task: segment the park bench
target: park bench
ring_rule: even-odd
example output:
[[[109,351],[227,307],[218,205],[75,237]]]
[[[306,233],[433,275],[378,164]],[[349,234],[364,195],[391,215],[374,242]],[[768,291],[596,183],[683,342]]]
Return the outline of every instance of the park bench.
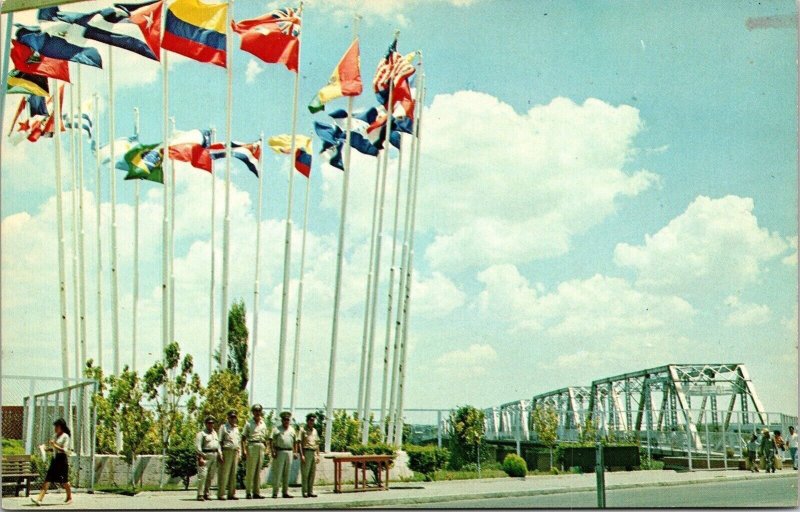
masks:
[[[355,469],[354,488],[349,492],[360,492],[374,490],[389,490],[389,472],[390,466],[394,458],[392,455],[337,455],[329,457],[334,461],[334,493],[343,493],[342,486],[343,475],[342,465],[348,463],[352,463]],[[377,473],[378,477],[377,486],[368,487],[366,471],[369,463],[377,464]],[[385,470],[385,478],[382,477]],[[361,473],[361,477],[359,480],[359,473]]]
[[[7,455],[2,457],[2,487],[15,486],[15,496],[19,496],[19,492],[24,482],[25,486],[25,497],[29,496],[32,479],[38,478],[39,474],[33,471],[31,457],[30,455]]]

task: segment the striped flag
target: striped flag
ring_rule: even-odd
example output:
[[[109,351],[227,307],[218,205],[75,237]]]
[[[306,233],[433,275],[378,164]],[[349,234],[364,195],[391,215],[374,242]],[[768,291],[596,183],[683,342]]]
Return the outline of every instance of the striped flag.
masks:
[[[169,158],[172,160],[185,162],[190,164],[194,168],[208,172],[212,172],[212,161],[209,151],[211,144],[211,129],[202,130],[196,129],[183,132],[176,132],[170,137]]]
[[[198,0],[175,0],[166,9],[164,32],[161,44],[161,48],[180,54],[197,61],[210,63],[226,68],[226,31],[228,15],[227,8],[227,3],[205,3]]]
[[[16,40],[12,40],[12,47],[10,55],[16,69],[26,73],[38,75],[53,78],[67,82],[70,82],[69,66],[68,61],[55,59],[50,58],[36,53],[29,47]]]
[[[232,141],[231,146],[231,151],[232,157],[243,162],[250,172],[259,178],[259,161],[261,157],[261,146],[259,142],[249,143],[244,143]],[[209,149],[211,159],[216,160],[221,159],[226,157],[226,150],[225,143],[212,143]]]
[[[102,60],[96,48],[87,46],[82,27],[62,22],[47,23],[44,30],[39,27],[16,24],[17,28],[16,39],[41,55],[55,59],[65,60],[95,67],[102,68]]]
[[[373,81],[373,87],[375,92],[388,91],[390,79],[394,83],[394,87],[398,87],[412,75],[416,71],[412,64],[415,53],[412,53],[404,57],[396,50],[397,42],[395,39],[388,49],[384,58],[379,61]]]
[[[159,60],[159,47],[158,43],[160,35],[161,1],[129,6],[115,6],[88,13],[61,12],[57,6],[39,10],[39,19],[45,21],[66,23],[72,25],[73,36],[96,41],[127,50],[150,59]],[[132,15],[141,11],[142,20],[135,22]]]

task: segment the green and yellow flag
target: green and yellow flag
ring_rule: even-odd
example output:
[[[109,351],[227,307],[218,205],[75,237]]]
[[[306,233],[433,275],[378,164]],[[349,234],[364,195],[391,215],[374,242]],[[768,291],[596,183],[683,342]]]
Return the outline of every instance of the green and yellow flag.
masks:
[[[48,81],[46,77],[22,72],[15,69],[9,72],[7,83],[7,94],[25,94],[37,96],[49,96]]]
[[[163,145],[158,144],[139,144],[135,146],[126,153],[124,157],[124,161],[127,168],[127,173],[125,180],[139,179],[143,180],[147,180],[163,184]]]

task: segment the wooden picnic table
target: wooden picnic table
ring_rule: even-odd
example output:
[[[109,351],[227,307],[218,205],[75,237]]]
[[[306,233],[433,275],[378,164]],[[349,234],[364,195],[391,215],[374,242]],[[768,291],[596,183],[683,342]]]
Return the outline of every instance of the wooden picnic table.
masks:
[[[325,457],[332,459],[334,463],[334,493],[342,493],[342,482],[343,476],[342,465],[346,463],[352,463],[355,469],[354,488],[350,492],[361,492],[375,490],[389,490],[389,472],[390,466],[394,458],[392,455],[337,455]],[[378,466],[378,479],[377,486],[372,487],[368,487],[366,474],[368,463],[376,463]],[[385,479],[382,477],[385,470]],[[359,480],[359,471],[362,477]]]

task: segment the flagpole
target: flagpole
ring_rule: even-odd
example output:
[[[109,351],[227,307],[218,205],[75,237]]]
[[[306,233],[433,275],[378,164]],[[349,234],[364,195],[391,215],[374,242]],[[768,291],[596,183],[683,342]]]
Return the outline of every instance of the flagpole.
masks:
[[[169,259],[168,255],[169,243],[169,188],[170,184],[168,179],[169,151],[169,123],[168,68],[168,52],[162,51],[162,103],[163,123],[162,127],[163,133],[162,181],[164,186],[163,197],[162,240],[162,350],[166,348],[169,343]]]
[[[250,404],[254,403],[255,361],[255,349],[258,343],[258,327],[259,307],[260,303],[259,298],[260,287],[259,280],[260,259],[261,225],[263,205],[263,182],[264,178],[263,167],[263,152],[261,150],[258,161],[259,169],[258,184],[257,217],[256,227],[255,266],[254,287],[252,344],[250,352],[250,374],[249,379],[250,389],[249,396]],[[263,146],[264,136],[262,131],[259,138],[259,149],[263,150]]]
[[[139,220],[140,206],[140,179],[134,180],[134,250],[133,294],[132,315],[132,369],[135,373],[137,367],[138,315],[139,289],[139,234],[140,224]],[[140,123],[140,116],[138,107],[134,107],[134,133],[137,143],[139,139]],[[115,173],[115,164],[112,162],[112,173]],[[112,146],[114,142],[112,139]]]
[[[409,160],[409,172],[407,183],[406,201],[400,269],[400,281],[398,289],[398,306],[396,314],[394,342],[393,347],[391,384],[389,390],[389,422],[387,430],[387,437],[390,444],[394,442],[394,430],[396,418],[397,394],[400,360],[401,331],[404,300],[405,296],[408,259],[408,255],[411,219],[411,206],[414,194],[415,178],[415,156],[419,146],[419,119],[415,119],[412,137],[412,151]],[[416,104],[421,115],[422,107],[421,102],[422,82],[417,90]]]
[[[385,438],[385,420],[387,400],[387,391],[389,371],[389,359],[391,339],[391,334],[392,314],[393,308],[395,275],[397,271],[396,264],[396,252],[400,202],[400,195],[402,172],[402,135],[399,141],[396,184],[395,195],[394,216],[392,242],[392,247],[387,304],[387,309],[384,350],[380,410],[380,415],[381,437]]]
[[[170,297],[169,310],[169,339],[170,343],[175,342],[175,309],[176,287],[174,271],[174,245],[176,221],[175,218],[176,194],[177,186],[175,165],[173,161],[170,167],[171,175],[170,179],[171,183],[170,206],[170,225],[169,248]],[[174,134],[176,130],[175,125],[175,117],[170,117],[171,127],[171,134]]]
[[[406,275],[406,281],[405,298],[403,310],[401,360],[399,368],[399,377],[397,415],[397,419],[395,427],[394,440],[397,446],[402,446],[403,427],[404,421],[403,415],[405,390],[405,380],[407,373],[408,335],[410,318],[411,290],[413,279],[413,266],[417,199],[419,172],[419,165],[421,149],[421,134],[422,118],[425,95],[425,76],[423,71],[419,87],[421,91],[418,105],[419,111],[415,125],[417,132],[417,145],[414,157],[414,180],[413,199],[411,203],[411,223],[409,235],[410,239]],[[420,52],[420,69],[422,69],[422,57]]]
[[[230,197],[232,149],[231,144],[232,135],[231,131],[232,99],[232,37],[229,21],[226,26],[226,62],[227,84],[226,111],[226,136],[225,153],[226,157],[225,174],[225,199],[223,233],[223,251],[221,321],[220,365],[223,370],[227,368],[228,346],[228,315],[229,279],[230,235]],[[233,0],[228,0],[228,21],[232,18]]]
[[[353,96],[348,96],[345,149],[345,160],[344,164],[340,221],[338,240],[333,313],[329,370],[327,388],[325,427],[325,452],[331,452],[331,445],[335,380],[336,352],[338,340],[339,314],[340,310],[342,273],[344,249],[344,239],[346,223],[347,204],[349,188],[351,148],[350,144],[353,106]],[[360,16],[355,15],[353,26],[353,41],[357,38]]]
[[[297,310],[296,314],[292,377],[290,399],[290,411],[294,418],[297,392],[297,386],[299,367],[301,326],[302,316],[302,310],[304,283],[304,274],[306,250],[306,239],[308,223],[308,216],[310,189],[310,173],[306,180],[303,221],[303,232],[301,245],[300,274],[297,295]],[[293,167],[290,172],[296,172]],[[291,157],[293,162],[295,157]]]
[[[110,151],[111,164],[110,183],[111,221],[111,266],[112,308],[112,326],[113,370],[115,375],[119,375],[121,370],[119,328],[119,297],[118,274],[117,230],[116,209],[116,173],[114,169],[116,160],[115,149],[115,114],[113,68],[113,46],[108,46],[109,90],[109,139],[111,144]]]
[[[13,28],[13,23],[14,13],[10,12],[6,14],[6,22],[5,35],[3,43],[2,58],[3,56],[2,67],[2,84],[6,84],[9,72],[10,56],[11,36]],[[2,95],[0,93],[0,119],[4,120],[6,97],[5,90]],[[4,139],[0,145],[0,147],[4,147],[6,143]]]
[[[54,128],[54,158],[55,178],[57,221],[59,280],[60,331],[62,364],[62,376],[66,386],[69,378],[69,356],[67,336],[67,316],[66,303],[64,230],[61,165],[61,110],[60,97],[57,80],[52,80],[51,85],[54,95],[54,115],[55,119]]]
[[[283,407],[283,391],[285,367],[287,334],[289,307],[289,292],[291,264],[292,206],[293,202],[294,162],[296,147],[296,132],[298,105],[300,67],[300,57],[302,46],[302,27],[298,38],[298,68],[295,73],[293,96],[292,123],[289,159],[289,176],[287,196],[287,208],[282,292],[278,364],[276,390],[276,411],[280,412]],[[303,1],[299,5],[299,11],[302,16]]]
[[[78,114],[80,121],[80,127],[78,131],[78,144],[76,149],[78,150],[79,174],[79,200],[78,204],[79,208],[79,245],[78,249],[80,310],[80,363],[79,368],[86,363],[87,355],[86,314],[85,252],[84,202],[85,189],[84,184],[84,158],[82,124],[83,126],[81,65],[78,65]],[[57,126],[53,129],[60,130],[60,126]]]
[[[77,379],[80,372],[80,339],[79,322],[80,314],[78,268],[78,187],[76,147],[76,133],[74,128],[70,128],[69,141],[71,172],[71,207],[72,261],[72,290],[73,312],[74,316],[73,325],[74,375]],[[70,126],[74,123],[75,115],[75,89],[71,84],[70,89],[70,104],[69,108]]]
[[[96,92],[94,95],[94,112],[92,129],[93,131],[93,144],[95,148],[95,195],[96,209],[95,213],[96,231],[96,241],[97,263],[96,271],[97,287],[97,340],[98,366],[102,367],[102,343],[103,319],[102,282],[103,273],[102,258],[101,214],[102,194],[101,161],[98,141],[100,132],[99,111],[99,96]],[[83,123],[82,118],[79,122]]]
[[[376,156],[375,182],[373,196],[373,202],[370,245],[364,313],[362,332],[362,344],[360,364],[357,409],[359,417],[363,418],[364,389],[366,373],[366,367],[368,340],[371,308],[371,292],[373,283],[374,259],[374,251],[376,239],[377,213],[381,178],[381,157]]]
[[[373,362],[374,354],[374,345],[378,296],[377,292],[379,287],[383,231],[383,221],[385,206],[386,184],[388,180],[388,156],[390,148],[390,139],[393,116],[393,104],[394,78],[390,73],[386,129],[384,136],[384,148],[382,156],[382,165],[383,171],[381,179],[380,207],[378,217],[377,236],[374,265],[374,284],[372,290],[370,320],[370,326],[365,383],[365,389],[363,409],[362,438],[362,443],[367,444],[370,424],[369,420],[371,396]],[[394,36],[395,44],[400,34],[396,29]]]
[[[216,175],[213,168],[213,160],[212,162],[211,185],[211,226],[210,269],[209,319],[208,365],[210,378],[213,372],[213,353],[216,309],[215,306],[216,271],[215,273],[216,249],[215,221],[216,215]],[[211,135],[211,141],[214,142],[216,138],[216,129],[212,128]]]

